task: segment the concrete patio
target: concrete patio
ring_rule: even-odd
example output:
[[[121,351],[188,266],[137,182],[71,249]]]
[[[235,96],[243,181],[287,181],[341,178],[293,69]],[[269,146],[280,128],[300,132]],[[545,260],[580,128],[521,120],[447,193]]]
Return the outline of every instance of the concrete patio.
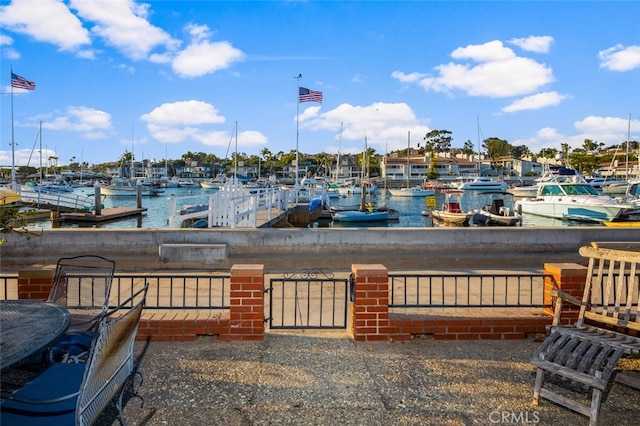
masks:
[[[356,342],[343,331],[306,331],[268,333],[262,342],[222,342],[213,337],[204,337],[192,342],[136,342],[136,352],[145,381],[139,392],[144,399],[144,406],[135,398],[126,400],[125,417],[130,425],[254,425],[287,424],[316,425],[486,425],[498,424],[586,425],[589,419],[545,401],[539,406],[531,405],[535,369],[529,361],[539,342],[535,340],[439,341],[420,339],[403,342]],[[605,399],[601,412],[601,425],[637,425],[640,414],[640,392],[616,383]],[[100,425],[119,424],[113,407],[102,415]],[[626,361],[625,367],[640,372],[640,361]]]

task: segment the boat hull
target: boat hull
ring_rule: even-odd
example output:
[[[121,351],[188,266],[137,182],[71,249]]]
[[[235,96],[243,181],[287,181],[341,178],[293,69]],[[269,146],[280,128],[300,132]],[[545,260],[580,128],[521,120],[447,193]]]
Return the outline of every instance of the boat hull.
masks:
[[[431,214],[433,218],[440,221],[462,226],[468,226],[471,218],[471,213],[459,213],[447,212],[440,210],[432,210]]]
[[[502,215],[498,215],[483,211],[475,211],[472,217],[472,220],[475,225],[482,226],[515,226],[522,223],[522,216],[518,214],[506,216]]]
[[[589,222],[598,222],[611,221],[617,217],[625,206],[605,204],[589,204],[586,199],[582,202],[566,201],[567,197],[550,197],[545,199],[528,199],[517,201],[517,210],[522,214],[528,214],[564,220],[571,220]]]
[[[640,221],[607,221],[603,222],[603,224],[608,227],[640,227]]]
[[[353,211],[340,211],[334,213],[332,217],[334,221],[346,222],[365,222],[384,221],[388,220],[390,215],[388,211],[375,211],[371,212]]]
[[[390,195],[398,197],[421,197],[434,196],[436,191],[432,189],[412,188],[403,188],[401,189],[389,189]]]

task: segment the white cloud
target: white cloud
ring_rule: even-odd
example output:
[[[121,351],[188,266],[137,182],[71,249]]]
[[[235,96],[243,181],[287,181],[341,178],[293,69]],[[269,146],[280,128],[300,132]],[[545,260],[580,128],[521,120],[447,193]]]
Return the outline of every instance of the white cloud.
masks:
[[[629,71],[634,69],[640,67],[640,45],[634,45],[626,47],[620,44],[601,51],[597,53],[600,60],[600,67],[613,71]]]
[[[532,59],[524,57],[517,56],[513,50],[504,46],[501,42],[496,40],[479,45],[471,45],[455,49],[450,56],[457,60],[468,60],[464,63],[453,62],[436,66],[437,76],[423,76],[418,73],[407,74],[397,71],[391,75],[403,82],[414,82],[422,87],[427,91],[431,90],[448,93],[460,90],[470,96],[479,96],[496,98],[518,96],[534,92],[554,80],[551,68]]]
[[[196,44],[192,44],[182,51],[173,59],[172,66],[175,73],[181,77],[198,77],[227,68],[234,62],[244,59],[245,56],[243,52],[235,48],[229,42],[218,42],[202,41]]]
[[[69,0],[69,7],[61,0],[14,0],[11,4],[0,8],[0,19],[4,28],[19,33],[28,35],[36,40],[53,44],[65,51],[73,51],[78,57],[86,59],[95,59],[97,52],[90,47],[93,37],[99,37],[108,45],[113,47],[132,60],[145,60],[159,64],[171,64],[174,72],[179,76],[185,78],[203,76],[229,67],[232,63],[245,59],[245,54],[226,41],[214,42],[208,39],[214,34],[207,25],[190,23],[183,28],[190,39],[190,44],[183,50],[179,50],[183,42],[174,38],[161,28],[155,26],[149,21],[151,5],[127,0],[96,1],[92,0]],[[5,57],[13,59],[19,57],[19,52],[5,47],[2,52]],[[87,30],[80,19],[91,24],[91,31]]]
[[[82,18],[96,23],[92,28],[92,33],[102,37],[106,43],[115,47],[133,60],[145,59],[154,48],[163,47],[169,50],[174,50],[179,46],[180,42],[174,39],[162,29],[152,25],[147,19],[150,5],[146,4],[137,4],[129,0],[94,1],[88,0],[71,0],[70,4],[71,8],[76,9]]]
[[[6,58],[10,60],[16,60],[20,58],[20,53],[12,47],[13,42],[12,38],[4,34],[0,34],[0,47],[2,50],[2,57]]]
[[[548,92],[540,93],[522,98],[515,101],[501,110],[504,112],[515,112],[525,110],[536,110],[551,106],[559,105],[567,96],[558,93],[554,91]]]
[[[365,135],[368,145],[375,148],[378,152],[382,152],[406,148],[408,132],[411,132],[414,148],[429,130],[425,120],[418,119],[412,109],[406,103],[389,103],[379,102],[365,106],[360,106],[348,104],[341,104],[334,109],[325,113],[319,113],[319,107],[311,107],[304,111],[304,119],[300,121],[300,127],[316,131],[328,131],[333,133],[336,141],[341,140],[344,144],[341,152],[359,152],[363,149]],[[345,147],[350,142],[355,142],[350,149]]]
[[[106,112],[89,107],[83,106],[70,106],[62,110],[57,110],[53,112],[32,117],[29,120],[29,125],[35,127],[38,121],[42,121],[42,125],[43,129],[58,131],[78,132],[83,139],[94,139],[108,136],[113,133],[113,128],[110,114]]]
[[[191,24],[187,24],[184,29],[191,37],[194,42],[199,42],[207,39],[211,36],[211,32],[208,26],[206,25]]]
[[[509,43],[513,44],[525,50],[526,50],[538,53],[548,53],[553,42],[553,37],[549,36],[532,36],[525,38],[516,38],[509,40]]]
[[[67,7],[61,0],[14,0],[8,5],[0,8],[0,20],[5,28],[18,33],[27,35],[38,41],[54,44],[62,51],[74,51],[90,43],[89,32],[83,27],[81,22]]]
[[[516,146],[521,145],[526,145],[532,152],[536,153],[540,152],[543,148],[553,148],[560,149],[562,143],[566,143],[572,148],[582,148],[585,138],[602,143],[606,146],[617,146],[627,139],[627,133],[630,125],[632,129],[640,128],[640,120],[631,120],[631,124],[628,118],[614,117],[588,116],[581,120],[574,122],[573,126],[575,130],[575,134],[564,134],[553,128],[542,128],[533,136],[529,138],[512,141],[511,144]],[[640,135],[631,133],[631,140],[636,140],[640,139]]]
[[[427,74],[419,73],[415,72],[407,74],[400,71],[394,71],[391,75],[392,77],[397,79],[402,82],[407,83],[412,83],[417,82],[426,77],[427,77]]]
[[[12,45],[13,43],[13,39],[10,37],[6,35],[2,34],[0,34],[0,46],[5,46]]]
[[[163,104],[152,111],[141,116],[141,120],[147,122],[147,129],[153,138],[164,143],[180,143],[194,141],[207,146],[228,146],[233,132],[229,130],[219,130],[212,127],[226,122],[226,118],[212,105],[203,101],[189,100]],[[267,138],[258,131],[247,130],[238,133],[238,145],[249,146],[263,145],[267,143]]]
[[[163,104],[149,113],[142,115],[140,118],[150,124],[154,124],[162,126],[189,125],[212,124],[224,123],[226,119],[218,114],[218,110],[212,105],[203,101],[189,100]]]
[[[69,131],[78,133],[80,138],[85,139],[101,139],[109,136],[113,134],[113,127],[111,121],[111,114],[90,107],[80,106],[71,106],[66,108],[63,112],[56,112],[52,114],[51,118],[42,122],[42,128],[57,131]]]

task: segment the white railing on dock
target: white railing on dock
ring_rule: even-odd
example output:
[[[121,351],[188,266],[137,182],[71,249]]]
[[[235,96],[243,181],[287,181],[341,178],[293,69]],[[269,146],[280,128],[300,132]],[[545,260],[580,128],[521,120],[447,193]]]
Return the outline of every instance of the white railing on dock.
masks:
[[[185,208],[189,201],[203,197],[190,196],[170,198],[170,208],[169,227],[175,228],[184,227],[183,223],[194,223],[200,220],[206,221],[206,226],[198,226],[202,227],[254,228],[258,226],[258,212],[265,211],[264,217],[268,221],[285,212],[288,207],[288,191],[279,187],[254,188],[248,187],[237,181],[230,181],[214,193],[209,195],[207,203],[203,205],[191,205],[190,208]]]

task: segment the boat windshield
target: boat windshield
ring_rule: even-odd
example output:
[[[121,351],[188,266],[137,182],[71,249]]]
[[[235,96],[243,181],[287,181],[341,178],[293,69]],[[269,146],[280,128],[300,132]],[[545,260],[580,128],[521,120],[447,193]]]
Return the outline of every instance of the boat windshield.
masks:
[[[569,185],[564,185],[563,188],[568,195],[599,195],[597,191],[596,191],[594,187],[588,184],[571,184]]]

